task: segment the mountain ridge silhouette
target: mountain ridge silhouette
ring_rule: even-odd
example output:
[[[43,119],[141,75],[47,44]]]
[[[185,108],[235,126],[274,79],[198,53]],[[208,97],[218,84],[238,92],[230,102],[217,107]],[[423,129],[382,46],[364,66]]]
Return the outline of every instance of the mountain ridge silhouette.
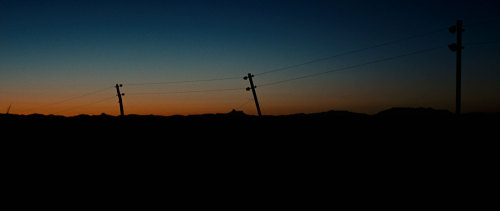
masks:
[[[93,165],[106,169],[119,165],[126,170],[130,164],[151,169],[169,169],[170,164],[180,166],[181,172],[201,164],[205,166],[207,173],[214,164],[221,164],[227,172],[236,167],[275,170],[285,165],[293,169],[298,165],[314,169],[321,169],[328,172],[336,169],[340,172],[357,172],[354,178],[360,178],[382,171],[397,175],[406,167],[408,174],[418,173],[415,169],[426,169],[432,172],[442,171],[455,163],[466,163],[468,158],[482,156],[485,146],[490,146],[497,134],[499,114],[464,114],[458,117],[447,111],[421,108],[394,108],[372,115],[333,110],[319,113],[267,116],[259,117],[235,110],[225,114],[177,115],[168,116],[142,115],[110,116],[105,114],[97,115],[79,115],[72,117],[34,114],[30,115],[0,114],[0,122],[3,132],[2,144],[9,158],[13,158],[15,165],[23,167],[27,164],[44,160],[42,167],[47,163],[61,163],[65,166],[72,166],[76,163],[86,163],[90,160]]]
[[[346,110],[330,110],[322,112],[308,113],[297,113],[277,115],[263,115],[263,117],[296,117],[300,118],[307,117],[325,117],[348,118],[379,117],[438,117],[436,116],[445,117],[451,117],[455,114],[447,110],[419,107],[415,108],[407,107],[393,107],[374,114],[368,114],[348,111]],[[80,114],[72,116],[57,115],[51,114],[41,114],[37,113],[29,114],[15,114],[11,113],[7,114],[0,114],[0,118],[16,117],[23,118],[30,118],[35,119],[44,118],[48,119],[52,118],[56,119],[65,118],[124,118],[128,117],[137,118],[141,117],[148,118],[154,117],[158,118],[162,118],[205,117],[256,117],[258,116],[244,113],[244,111],[239,111],[234,109],[227,113],[207,113],[199,114],[179,115],[179,114],[164,116],[166,115],[157,115],[151,114],[147,115],[131,114],[127,114],[122,117],[102,113],[98,115]],[[498,116],[500,113],[494,112],[473,112],[469,113],[465,113],[461,116]]]
[[[304,140],[321,140],[344,137],[348,139],[363,139],[374,140],[378,138],[397,140],[412,139],[429,140],[435,138],[449,140],[466,135],[478,137],[496,130],[495,126],[500,122],[500,113],[466,113],[458,116],[446,110],[438,110],[430,108],[405,108],[398,107],[388,109],[372,115],[354,112],[333,110],[315,113],[301,113],[286,115],[265,115],[261,117],[246,114],[242,111],[233,110],[227,113],[218,113],[162,116],[158,115],[143,115],[131,114],[123,116],[113,116],[105,114],[95,115],[88,115],[84,114],[68,117],[57,115],[32,114],[28,115],[8,114],[0,114],[0,125],[4,126],[5,131],[17,132],[24,136],[48,135],[73,138],[78,138],[75,134],[86,136],[91,140],[112,137],[144,139],[159,137],[170,137],[204,139],[212,138],[219,139],[253,139],[254,133],[258,136],[279,140],[285,140],[297,138]]]

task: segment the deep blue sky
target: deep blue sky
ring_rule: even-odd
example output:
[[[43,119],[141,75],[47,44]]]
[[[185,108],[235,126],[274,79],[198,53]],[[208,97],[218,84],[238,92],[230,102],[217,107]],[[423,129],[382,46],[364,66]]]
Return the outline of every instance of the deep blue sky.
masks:
[[[124,91],[133,95],[127,98],[130,112],[164,114],[210,112],[223,112],[246,103],[251,96],[246,91],[238,92],[185,95],[141,95],[132,93],[178,91],[246,87],[248,82],[241,80],[218,81],[213,83],[165,85],[127,86],[127,83],[146,83],[226,77],[243,76],[248,72],[257,73],[369,46],[422,34],[439,29],[443,31],[390,45],[254,78],[258,85],[341,67],[443,45],[442,49],[386,62],[369,65],[343,72],[329,74],[258,89],[264,109],[269,114],[322,111],[332,109],[339,109],[371,113],[394,106],[431,107],[454,110],[454,85],[455,55],[445,47],[456,38],[445,30],[459,18],[464,20],[464,31],[463,88],[464,111],[500,111],[500,95],[499,44],[479,45],[482,41],[498,41],[500,37],[500,3],[494,1],[243,1],[44,1],[0,0],[0,113],[11,103],[20,112],[56,113],[71,107],[91,103],[114,94],[113,88],[98,95],[58,104],[56,108],[36,108],[121,82],[125,84]],[[64,114],[81,113],[117,112],[113,101],[86,110],[87,106]],[[249,113],[255,113],[251,103],[240,108]]]

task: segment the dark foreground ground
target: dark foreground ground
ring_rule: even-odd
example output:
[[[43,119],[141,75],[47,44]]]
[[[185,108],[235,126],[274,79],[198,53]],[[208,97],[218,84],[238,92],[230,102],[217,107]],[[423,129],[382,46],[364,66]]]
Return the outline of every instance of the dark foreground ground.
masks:
[[[422,108],[393,108],[374,115],[368,115],[343,111],[331,111],[321,113],[258,117],[235,111],[224,114],[213,114],[182,116],[152,116],[129,115],[121,117],[105,115],[90,116],[84,115],[69,117],[47,115],[0,115],[0,122],[3,133],[2,142],[17,144],[21,143],[40,144],[43,148],[54,144],[56,148],[67,145],[82,149],[86,147],[97,148],[137,148],[164,149],[168,150],[185,147],[201,150],[208,153],[212,150],[231,149],[228,151],[248,150],[274,150],[281,151],[301,149],[303,154],[305,149],[338,151],[352,150],[365,151],[369,154],[395,149],[402,150],[431,149],[442,150],[473,143],[498,141],[498,132],[500,117],[499,113],[473,113],[456,116],[448,111]]]
[[[476,208],[485,203],[467,203],[475,199],[488,200],[492,198],[478,189],[491,186],[494,175],[500,116],[496,114],[465,114],[458,117],[445,110],[394,108],[375,115],[368,115],[339,111],[333,111],[322,113],[256,117],[234,111],[229,113],[170,117],[129,115],[124,117],[83,115],[71,117],[33,115],[0,115],[3,184],[8,197],[3,200],[14,202],[18,208],[31,203],[38,207],[61,206],[61,200],[73,206],[95,208],[96,204],[102,203],[142,209],[160,204],[166,207],[179,206],[190,208],[282,208],[287,207],[302,210],[319,210],[327,207],[332,208],[435,209],[448,209],[457,205],[463,208]]]
[[[93,116],[83,115],[68,117],[49,115],[22,115],[0,114],[0,123],[6,133],[14,139],[35,138],[53,138],[78,139],[88,141],[124,141],[132,139],[136,141],[165,141],[169,142],[182,140],[199,141],[205,141],[230,140],[236,142],[246,140],[254,142],[299,141],[327,141],[336,142],[363,138],[371,141],[389,139],[407,140],[415,138],[433,140],[438,139],[442,140],[464,135],[475,135],[478,139],[495,130],[499,124],[500,114],[496,113],[474,113],[464,114],[458,117],[448,111],[419,108],[393,108],[374,115],[368,115],[343,111],[331,111],[321,113],[258,117],[235,111],[224,114],[212,114],[181,116],[128,115],[122,117],[118,116],[100,115]]]

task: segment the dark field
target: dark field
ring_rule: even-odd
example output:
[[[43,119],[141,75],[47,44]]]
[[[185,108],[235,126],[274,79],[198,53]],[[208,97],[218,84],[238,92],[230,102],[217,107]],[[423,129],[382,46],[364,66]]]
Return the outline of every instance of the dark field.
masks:
[[[108,191],[125,198],[132,196],[141,200],[160,200],[163,196],[159,192],[171,195],[169,199],[190,207],[195,206],[190,199],[194,197],[206,206],[221,205],[230,206],[226,200],[234,204],[248,204],[253,207],[263,203],[304,208],[321,208],[335,201],[335,206],[364,207],[447,207],[441,200],[461,195],[465,191],[475,191],[468,181],[472,177],[477,185],[486,185],[477,177],[489,177],[488,166],[494,156],[495,143],[498,139],[498,114],[465,114],[458,117],[446,111],[396,108],[373,115],[368,115],[339,111],[333,111],[322,113],[256,117],[233,111],[227,114],[215,114],[184,116],[142,116],[130,115],[118,117],[104,115],[67,117],[35,115],[0,115],[3,131],[4,168],[10,185],[14,185],[9,196],[25,195],[24,188],[31,188],[32,194],[43,195],[43,190],[51,190],[77,192],[81,194],[90,193],[98,197],[105,197]],[[71,203],[72,197],[60,193],[59,197]],[[264,197],[255,202],[249,196]],[[40,204],[51,205],[45,200],[40,200]],[[224,196],[224,202],[215,199]],[[104,192],[94,191],[108,189]]]
[[[500,118],[499,113],[473,113],[457,116],[445,110],[436,110],[424,108],[393,108],[374,115],[370,115],[340,111],[331,111],[321,113],[258,117],[235,111],[224,114],[211,114],[180,116],[143,116],[139,115],[111,116],[105,114],[92,116],[82,115],[71,117],[48,115],[16,115],[4,114],[0,115],[0,120],[5,132],[15,134],[12,139],[69,139],[89,142],[96,141],[102,142],[117,141],[143,141],[180,142],[187,141],[208,143],[225,140],[235,144],[248,141],[252,143],[303,142],[323,142],[342,143],[356,140],[370,143],[381,142],[388,140],[402,142],[414,140],[421,142],[457,142],[456,137],[461,139],[465,136],[473,136],[475,140],[483,140],[495,138],[486,136],[495,134]]]

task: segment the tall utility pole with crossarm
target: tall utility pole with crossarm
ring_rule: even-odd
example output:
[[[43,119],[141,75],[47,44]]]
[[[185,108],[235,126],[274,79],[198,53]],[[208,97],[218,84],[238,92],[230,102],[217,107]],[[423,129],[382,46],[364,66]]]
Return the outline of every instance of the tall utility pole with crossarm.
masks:
[[[252,90],[253,95],[259,117],[261,117],[262,116],[259,104],[256,93],[255,89],[256,87],[253,82],[253,79],[251,79],[255,76],[250,73],[249,72],[247,77],[246,75],[244,78],[244,80],[246,80],[248,79],[250,83],[250,87],[247,87],[246,89],[247,91]]]
[[[464,30],[462,27],[462,20],[457,20],[457,21],[456,25],[449,27],[449,32],[453,34],[456,32],[457,34],[457,42],[455,43],[450,44],[449,47],[451,51],[456,52],[456,114],[460,116],[461,110],[461,63],[462,49],[464,48],[462,45],[462,33]]]
[[[117,95],[119,100],[120,110],[120,116],[124,116],[123,104],[122,100],[122,96],[126,94],[122,93],[121,94],[119,87],[121,87],[124,85],[120,84],[116,84],[115,87],[117,91]]]

